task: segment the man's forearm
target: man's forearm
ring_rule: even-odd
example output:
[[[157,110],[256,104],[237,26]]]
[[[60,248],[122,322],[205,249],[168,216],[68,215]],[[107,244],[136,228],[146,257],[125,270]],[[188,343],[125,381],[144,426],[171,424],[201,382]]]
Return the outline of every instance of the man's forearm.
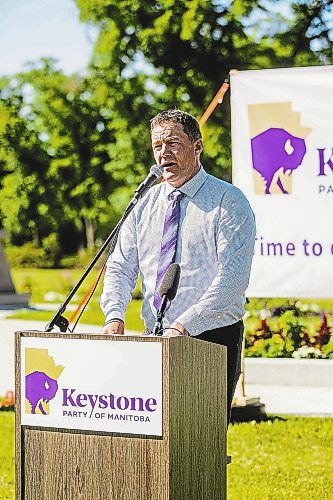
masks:
[[[126,277],[120,270],[116,271],[111,265],[107,270],[104,280],[103,292],[101,298],[101,308],[105,317],[105,324],[115,319],[119,319],[124,322],[125,318],[125,313],[128,304],[131,299],[131,293],[134,287],[132,282],[126,278]]]
[[[124,322],[125,317],[125,313],[127,306],[131,299],[131,293],[136,284],[138,275],[138,262],[136,236],[135,218],[132,212],[125,222],[120,232],[116,246],[113,253],[108,260],[104,281],[103,292],[101,296],[101,308],[105,316],[105,322],[118,318]]]
[[[194,336],[198,335],[207,329],[207,324],[209,324],[211,329],[218,328],[223,320],[224,315],[228,314],[231,308],[234,307],[241,298],[244,290],[235,288],[232,290],[221,287],[215,288],[212,294],[212,288],[207,291],[197,303],[193,305],[177,318],[175,322],[179,323],[188,331],[190,336]]]
[[[221,212],[218,236],[217,240],[218,272],[212,283],[203,294],[199,301],[178,317],[176,321],[183,325],[189,331],[190,335],[197,335],[203,332],[207,323],[212,328],[218,328],[223,321],[223,316],[229,313],[240,304],[248,285],[253,253],[255,233],[255,222],[253,214],[246,199],[237,195],[236,199],[231,198],[224,206]],[[238,307],[237,315],[241,312],[242,307]]]

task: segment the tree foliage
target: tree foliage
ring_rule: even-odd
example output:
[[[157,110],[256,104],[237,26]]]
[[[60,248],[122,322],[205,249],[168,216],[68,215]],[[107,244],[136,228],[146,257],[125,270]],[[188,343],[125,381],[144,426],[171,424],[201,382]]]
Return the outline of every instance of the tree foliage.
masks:
[[[123,178],[113,171],[108,151],[116,142],[114,133],[119,124],[105,119],[102,112],[91,97],[90,81],[74,77],[68,77],[56,70],[52,60],[44,60],[41,66],[26,73],[16,75],[14,79],[3,79],[1,89],[0,121],[2,126],[0,149],[2,171],[0,198],[2,223],[12,236],[12,241],[18,243],[31,238],[38,246],[54,230],[59,234],[61,246],[69,251],[75,249],[75,236],[88,246],[93,246],[96,227],[110,222],[116,213],[109,201],[109,193],[122,186]]]

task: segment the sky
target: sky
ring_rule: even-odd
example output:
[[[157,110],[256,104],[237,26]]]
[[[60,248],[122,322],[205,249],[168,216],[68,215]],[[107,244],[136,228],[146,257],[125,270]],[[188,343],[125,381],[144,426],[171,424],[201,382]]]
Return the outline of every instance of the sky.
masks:
[[[0,76],[14,74],[24,69],[24,64],[28,61],[36,61],[43,57],[53,57],[59,60],[59,67],[67,74],[84,70],[88,63],[92,50],[92,34],[84,24],[79,21],[79,13],[74,0],[0,0]]]
[[[25,69],[24,64],[29,61],[37,61],[42,57],[53,57],[59,60],[59,66],[67,75],[76,72],[83,72],[87,65],[90,58],[95,32],[85,24],[81,23],[79,19],[79,13],[74,0],[0,0],[0,76],[14,74]],[[271,0],[262,0],[262,4],[269,7],[275,19],[277,12],[288,19],[291,15],[290,0],[282,0],[278,2]],[[257,25],[257,21],[262,17],[268,16],[257,10],[249,19],[250,24]],[[137,59],[135,70],[144,68],[148,71],[142,60]],[[313,49],[319,49],[314,45]]]
[[[42,57],[53,57],[59,60],[58,66],[67,74],[84,71],[87,66],[92,50],[94,34],[90,28],[79,21],[79,13],[74,0],[0,0],[0,76],[14,74],[25,69],[25,64],[29,61],[37,61]],[[147,73],[153,71],[138,57],[132,68],[138,70],[144,68]],[[288,4],[290,0],[281,0],[280,5]]]

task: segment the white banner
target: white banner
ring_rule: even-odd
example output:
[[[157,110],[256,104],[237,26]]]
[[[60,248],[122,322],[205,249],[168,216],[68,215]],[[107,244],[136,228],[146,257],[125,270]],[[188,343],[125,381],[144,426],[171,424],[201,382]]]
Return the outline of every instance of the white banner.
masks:
[[[233,72],[231,82],[233,183],[245,193],[256,216],[257,232],[253,265],[250,283],[247,293],[248,297],[333,297],[333,233],[332,229],[333,209],[333,66],[301,68]]]
[[[106,432],[151,435],[162,436],[162,342],[147,342],[95,340],[21,337],[21,425],[102,431]]]

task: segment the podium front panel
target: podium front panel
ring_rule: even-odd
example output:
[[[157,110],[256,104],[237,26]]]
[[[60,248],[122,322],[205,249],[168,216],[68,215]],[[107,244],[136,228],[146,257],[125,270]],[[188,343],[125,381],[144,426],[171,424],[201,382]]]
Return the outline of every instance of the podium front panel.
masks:
[[[226,496],[226,421],[225,402],[226,360],[224,347],[193,339],[132,336],[77,335],[39,332],[17,332],[16,340],[16,498],[27,500],[77,500],[204,500],[224,500]],[[138,420],[120,417],[125,415],[148,416],[150,421]],[[64,411],[86,412],[87,415],[62,414]],[[97,416],[103,412],[107,415],[120,415],[119,419]],[[91,369],[94,365],[94,376]]]

